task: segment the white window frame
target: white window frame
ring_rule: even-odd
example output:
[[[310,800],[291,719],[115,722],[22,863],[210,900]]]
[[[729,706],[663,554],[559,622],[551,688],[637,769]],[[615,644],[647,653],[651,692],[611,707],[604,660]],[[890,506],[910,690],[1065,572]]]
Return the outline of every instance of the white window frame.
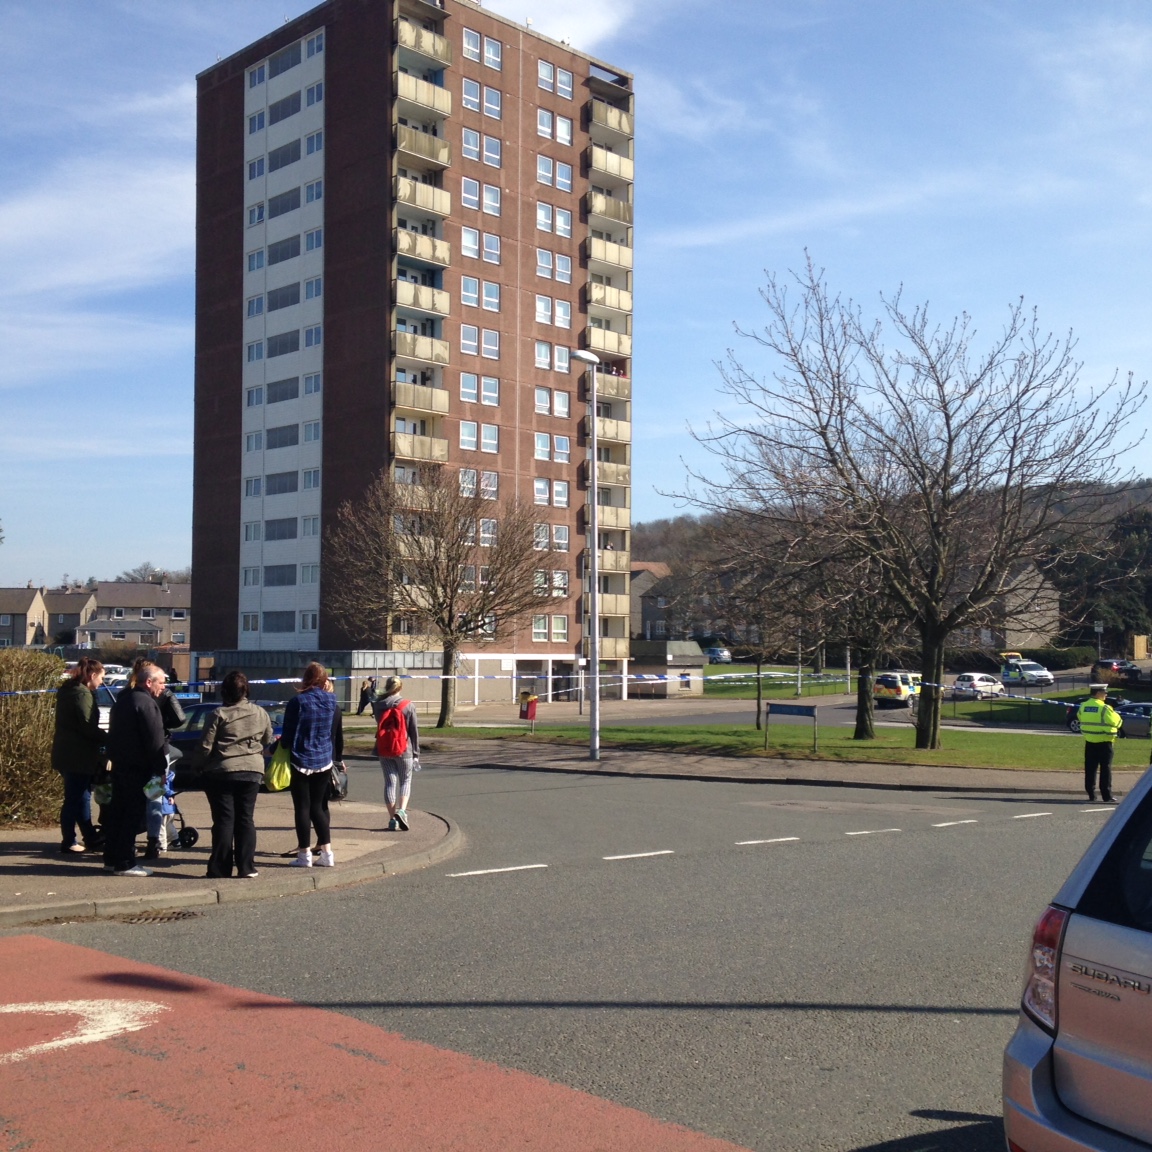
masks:
[[[462,324],[460,330],[460,350],[462,354],[475,355],[479,354],[479,331],[476,325]]]
[[[498,330],[481,329],[481,357],[497,361],[500,357],[500,334]]]
[[[474,421],[460,421],[459,428],[459,446],[462,451],[478,451],[479,424]]]

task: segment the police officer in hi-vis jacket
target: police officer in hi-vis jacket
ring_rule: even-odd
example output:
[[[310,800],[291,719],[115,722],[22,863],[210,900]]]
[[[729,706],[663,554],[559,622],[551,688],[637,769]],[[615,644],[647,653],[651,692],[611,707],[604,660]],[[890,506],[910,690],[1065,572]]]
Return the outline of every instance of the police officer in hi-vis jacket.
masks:
[[[1077,717],[1085,743],[1085,787],[1089,801],[1096,801],[1096,780],[1098,771],[1101,797],[1104,802],[1111,803],[1114,799],[1111,784],[1111,768],[1115,741],[1123,723],[1122,718],[1106,701],[1107,685],[1093,683],[1090,687],[1090,698],[1082,703],[1077,710]]]

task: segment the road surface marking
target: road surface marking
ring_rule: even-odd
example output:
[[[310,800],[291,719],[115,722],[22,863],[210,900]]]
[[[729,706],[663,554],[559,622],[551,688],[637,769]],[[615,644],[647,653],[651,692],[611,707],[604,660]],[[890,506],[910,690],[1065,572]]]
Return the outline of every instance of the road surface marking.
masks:
[[[447,874],[450,877],[465,877],[501,873],[514,872],[524,870],[543,869],[548,867],[547,863],[526,865],[468,871],[459,873]]]
[[[794,836],[783,837],[770,839],[759,839],[736,842],[736,846],[766,844],[797,841],[801,838]]]
[[[859,836],[892,832],[902,832],[901,828],[885,828],[887,829],[870,830],[847,832],[844,835],[851,836]]]
[[[932,827],[941,828],[967,824],[973,824],[979,822],[975,819],[965,819],[963,820],[959,820],[933,824]]]
[[[168,1011],[167,1005],[146,1001],[111,999],[98,999],[4,1004],[0,1006],[0,1013],[81,1017],[74,1027],[52,1040],[0,1054],[0,1064],[14,1063],[39,1054],[83,1044],[94,1043],[146,1028],[162,1013]]]
[[[1035,813],[1019,814],[1012,817],[1012,818],[1017,820],[1022,819],[1034,818],[1038,817],[1051,816],[1052,812],[1033,812]]]
[[[623,860],[659,856],[670,854],[674,854],[674,850],[659,850],[653,851],[601,857],[603,860],[608,861]]]
[[[1092,808],[1079,810],[1082,813],[1089,813],[1093,814],[1100,813],[1108,813],[1116,811],[1115,807],[1094,807]]]

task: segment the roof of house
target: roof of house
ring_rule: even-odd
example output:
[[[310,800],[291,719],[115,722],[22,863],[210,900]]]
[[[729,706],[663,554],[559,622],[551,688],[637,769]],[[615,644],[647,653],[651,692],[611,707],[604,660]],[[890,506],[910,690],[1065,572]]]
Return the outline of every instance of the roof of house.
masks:
[[[27,614],[40,593],[39,588],[0,588],[0,612],[7,614]]]
[[[116,607],[129,608],[189,608],[191,601],[191,584],[160,584],[145,582],[100,582],[95,591],[98,608]]]
[[[631,562],[631,572],[634,577],[640,572],[648,572],[658,579],[664,578],[670,575],[671,571],[669,566],[666,562],[646,561],[634,561]]]
[[[61,614],[72,614],[79,613],[94,599],[94,593],[87,589],[79,591],[72,591],[52,590],[43,592],[44,603],[49,612]]]

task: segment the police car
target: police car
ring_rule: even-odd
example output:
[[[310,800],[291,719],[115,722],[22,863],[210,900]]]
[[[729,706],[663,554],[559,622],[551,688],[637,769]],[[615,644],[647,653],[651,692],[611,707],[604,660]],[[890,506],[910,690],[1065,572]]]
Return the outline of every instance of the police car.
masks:
[[[1025,660],[1019,652],[1003,652],[1001,656],[1003,663],[1001,670],[1001,680],[1005,687],[1018,686],[1049,686],[1055,684],[1055,677],[1050,671],[1035,661]]]
[[[879,674],[875,677],[873,689],[875,707],[912,707],[913,700],[920,692],[922,677],[920,673],[903,670],[895,670]]]

